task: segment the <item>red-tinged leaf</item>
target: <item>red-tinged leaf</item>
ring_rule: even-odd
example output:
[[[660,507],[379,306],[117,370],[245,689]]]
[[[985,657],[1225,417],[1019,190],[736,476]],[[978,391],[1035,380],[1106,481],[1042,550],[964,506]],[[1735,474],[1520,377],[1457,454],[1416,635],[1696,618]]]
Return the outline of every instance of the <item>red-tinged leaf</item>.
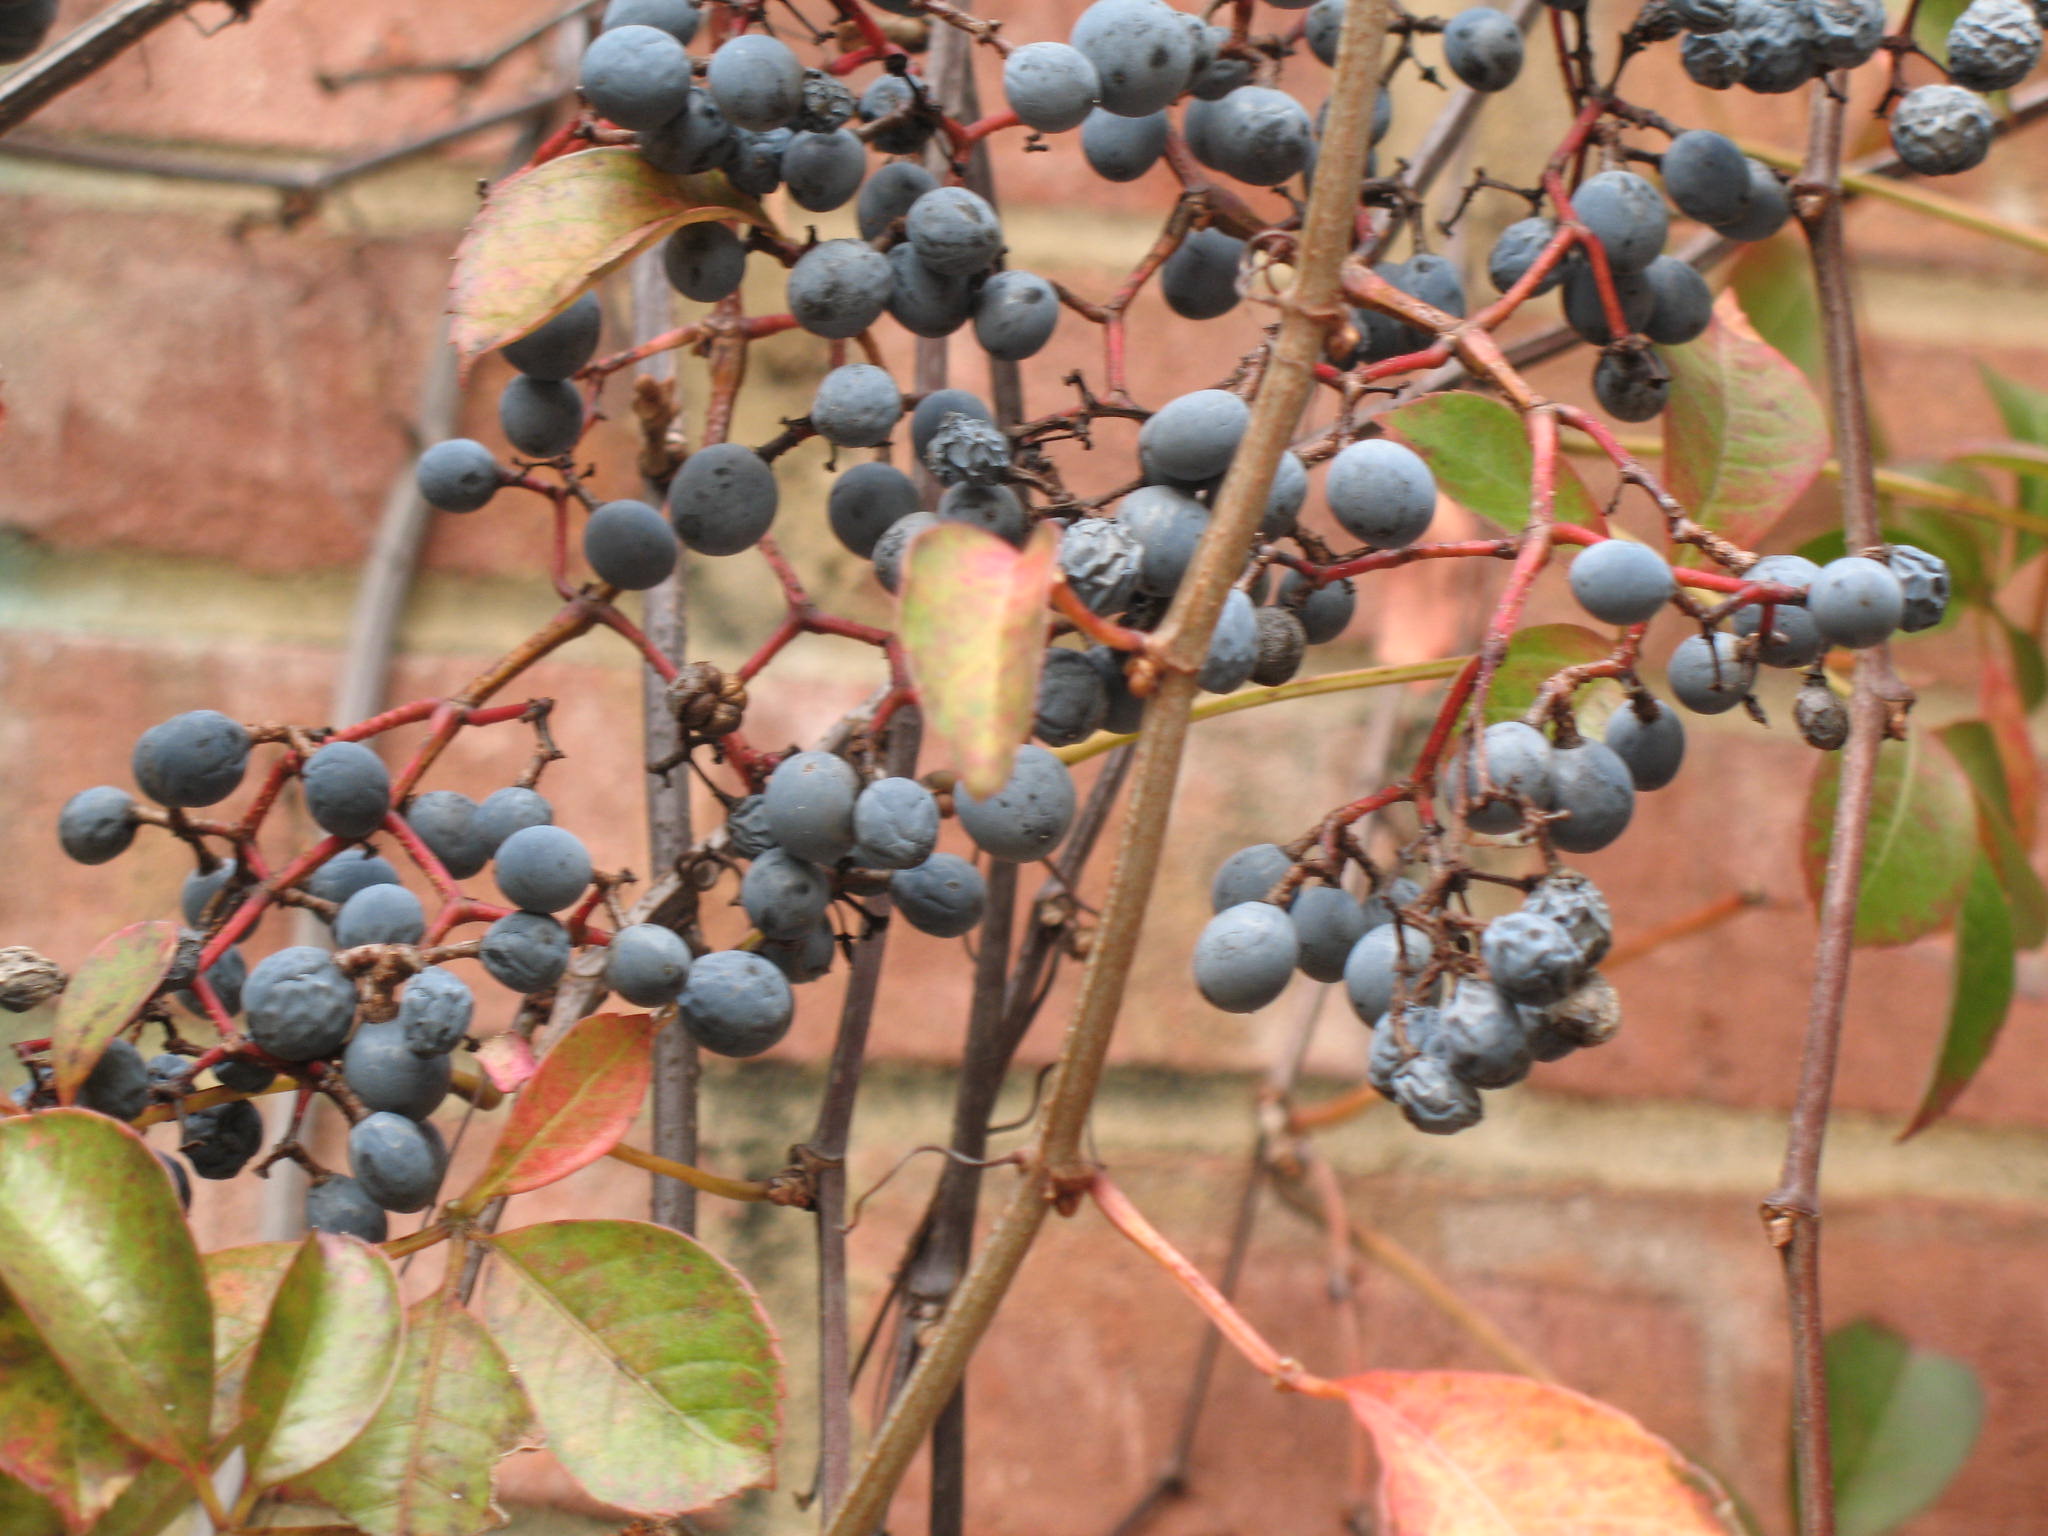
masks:
[[[207,1450],[211,1388],[211,1311],[198,1253],[163,1167],[136,1132],[91,1111],[61,1109],[0,1121],[0,1279],[76,1389],[124,1434],[155,1455],[186,1468],[200,1465]]]
[[[38,1500],[47,1500],[66,1527],[75,1532],[88,1531],[151,1460],[146,1452],[118,1432],[73,1386],[26,1316],[0,1289],[0,1479],[11,1478]],[[11,1534],[17,1527],[6,1520],[7,1496],[0,1490],[0,1530]]]
[[[1947,928],[1962,905],[1978,855],[1975,812],[1968,784],[1947,753],[1931,747],[1917,729],[1902,742],[1882,744],[1876,770],[1854,932],[1856,945],[1880,947],[1904,944]],[[1823,889],[1840,778],[1841,754],[1824,754],[1806,808],[1802,865],[1809,896],[1818,907]]]
[[[307,1472],[341,1452],[372,1419],[389,1391],[402,1346],[403,1320],[395,1272],[381,1250],[345,1236],[316,1231],[303,1239],[283,1277],[247,1366],[242,1395],[244,1440],[252,1486],[266,1489]]]
[[[518,338],[567,307],[591,284],[686,223],[738,219],[767,226],[759,205],[734,189],[720,173],[681,177],[656,169],[630,147],[608,146],[560,157],[510,176],[493,187],[458,247],[451,286],[452,342],[465,361]]]
[[[1530,708],[1543,684],[1560,670],[1604,659],[1612,653],[1612,642],[1581,626],[1560,623],[1531,626],[1516,633],[1510,641],[1508,650],[1489,687],[1485,724],[1520,718]]]
[[[2017,957],[2012,914],[1999,879],[1988,857],[1978,856],[1957,922],[1949,1014],[1942,1044],[1920,1102],[1899,1139],[1909,1138],[1941,1118],[1961,1095],[1989,1055],[2005,1022],[2015,990]]]
[[[2039,701],[2029,696],[2025,670],[2017,665],[2008,668],[1987,653],[1981,666],[1979,690],[1980,706],[1997,743],[2005,779],[2009,787],[2014,822],[2022,843],[2031,848],[2038,834],[2039,808],[2043,793],[2041,764],[2033,745],[2029,714]],[[2025,637],[2037,658],[2040,649]]]
[[[110,1042],[126,1028],[156,991],[176,955],[178,936],[176,926],[163,920],[130,925],[102,941],[73,973],[59,1003],[50,1051],[59,1103],[70,1104]]]
[[[1058,540],[1048,525],[1040,523],[1021,552],[996,535],[965,523],[947,521],[920,534],[910,545],[900,599],[898,632],[929,730],[942,739],[966,789],[979,796],[994,795],[1008,780],[1017,746],[1029,732],[1048,622],[1047,603]]]
[[[576,1022],[552,1047],[514,1103],[485,1169],[459,1203],[472,1211],[495,1196],[525,1192],[556,1181],[602,1157],[623,1138],[637,1116],[651,1080],[653,1039],[658,1027],[652,1014],[598,1014]]]
[[[1977,809],[1979,841],[1991,860],[2010,907],[2013,938],[2020,949],[2032,950],[2048,940],[2048,895],[2016,830],[2012,795],[2006,779],[1999,744],[1989,723],[1979,720],[1953,722],[1936,733],[1968,779]]]
[[[1529,522],[1534,459],[1523,420],[1502,402],[1473,392],[1453,391],[1422,396],[1397,408],[1385,419],[1388,426],[1427,460],[1443,494],[1469,511],[1511,534]],[[1558,521],[1590,526],[1597,522],[1598,511],[1575,470],[1560,456],[1554,506]]]
[[[218,1441],[237,1428],[241,1418],[242,1386],[248,1367],[279,1287],[302,1245],[290,1240],[233,1247],[204,1255],[203,1263],[214,1316],[213,1354],[215,1387],[212,1433]]]
[[[1696,520],[1746,544],[1772,525],[1810,485],[1829,455],[1829,436],[1821,403],[1801,370],[1757,335],[1732,292],[1722,292],[1708,331],[1694,342],[1663,350],[1673,378],[1670,405],[1664,417],[1664,464],[1669,487]]]
[[[1372,1435],[1381,1465],[1379,1530],[1386,1536],[1729,1536],[1738,1528],[1728,1499],[1705,1473],[1619,1410],[1563,1388],[1513,1376],[1447,1371],[1399,1372],[1372,1372],[1339,1382],[1357,1418]]]
[[[530,1042],[525,1036],[507,1031],[486,1039],[477,1052],[478,1064],[491,1084],[504,1094],[516,1093],[531,1079],[539,1065]]]
[[[528,1403],[502,1352],[477,1320],[448,1297],[433,1294],[411,1308],[405,1349],[392,1389],[378,1415],[345,1451],[304,1479],[305,1491],[350,1518],[355,1528],[371,1536],[467,1536],[505,1523],[492,1501],[492,1470],[499,1460],[532,1440],[536,1432]]]
[[[519,1375],[558,1459],[593,1497],[636,1513],[670,1518],[772,1482],[780,1430],[781,1361],[768,1319],[745,1281],[702,1246],[678,1233],[646,1223],[594,1220],[547,1223],[487,1239],[494,1260],[479,1312]]]

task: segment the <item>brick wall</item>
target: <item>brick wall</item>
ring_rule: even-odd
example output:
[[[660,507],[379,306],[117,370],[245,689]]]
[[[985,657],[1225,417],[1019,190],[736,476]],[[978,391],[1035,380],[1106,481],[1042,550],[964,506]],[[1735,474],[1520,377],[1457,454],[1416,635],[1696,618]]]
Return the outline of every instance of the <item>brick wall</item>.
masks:
[[[406,439],[454,235],[507,141],[502,131],[354,183],[289,231],[265,192],[0,157],[0,367],[7,410],[0,563],[0,813],[0,938],[74,961],[106,930],[170,910],[182,868],[159,838],[97,871],[56,856],[55,810],[79,786],[124,781],[133,736],[174,710],[213,705],[244,719],[320,719],[345,639],[353,578]],[[1727,718],[1698,723],[1682,782],[1646,801],[1621,848],[1582,861],[1613,899],[1623,940],[1733,891],[1760,891],[1764,905],[1620,970],[1629,1023],[1620,1039],[1496,1100],[1484,1128],[1442,1144],[1374,1114],[1322,1137],[1354,1212],[1416,1250],[1564,1380],[1625,1406],[1724,1474],[1774,1530],[1782,1527],[1786,1378],[1777,1272],[1754,1215],[1775,1171],[1795,1067],[1812,929],[1794,863],[1810,754],[1787,734]],[[2000,1053],[1948,1123],[1903,1148],[1891,1139],[1931,1060],[1947,1006],[1945,942],[1859,957],[1828,1175],[1830,1320],[1870,1314],[1978,1369],[1990,1411],[1977,1455],[1916,1536],[2001,1536],[2039,1530],[2048,1239],[2047,975],[2033,956]],[[1183,979],[1213,863],[1244,842],[1283,835],[1357,787],[1377,699],[1340,695],[1201,727],[1097,1126],[1098,1148],[1158,1224],[1214,1269],[1252,1136],[1255,1080],[1309,1002],[1309,987],[1246,1020],[1204,1008]],[[252,24],[208,39],[178,23],[31,124],[40,137],[280,167],[387,141],[520,97],[544,79],[544,47],[472,90],[421,80],[322,93],[311,77],[376,58],[470,52],[551,9],[548,3],[267,0]],[[1200,1323],[1120,1241],[1089,1216],[1054,1225],[973,1374],[975,1531],[1101,1531],[1166,1456]],[[1900,458],[1995,434],[1978,361],[2048,387],[2048,307],[2036,258],[1872,205],[1850,217],[1882,425]],[[1177,1533],[1323,1528],[1345,1493],[1345,1425],[1325,1407],[1281,1398],[1226,1359],[1197,1449],[1194,1494],[1158,1526]],[[550,612],[541,515],[508,497],[479,517],[439,519],[403,623],[393,699],[447,692]],[[903,933],[893,943],[853,1168],[857,1189],[945,1130],[967,978],[958,946]],[[524,689],[558,698],[557,733],[571,756],[546,789],[604,867],[642,867],[635,670],[602,635],[537,668]],[[1077,176],[1073,144],[1000,162],[1013,262],[1103,295],[1145,247],[1171,193],[1163,175],[1120,189]],[[736,1529],[796,1529],[810,1465],[810,1231],[796,1214],[712,1206],[706,1234],[763,1284],[792,1358],[786,1490],[747,1500]],[[767,1061],[710,1070],[708,1164],[767,1172],[808,1129],[840,988],[831,978],[803,992],[796,1029]],[[1330,667],[1439,654],[1458,643],[1499,575],[1442,566],[1366,587],[1355,633],[1323,654]],[[1341,1367],[1317,1230],[1269,1206],[1242,1289],[1250,1316],[1312,1367]],[[749,729],[767,745],[807,739],[869,687],[865,653],[806,640],[757,692]],[[1213,380],[1256,333],[1244,314],[1192,333],[1148,294],[1134,311],[1133,388],[1148,403]],[[782,462],[784,542],[835,607],[868,618],[887,608],[823,528],[824,457],[812,444]],[[1487,1365],[1405,1287],[1368,1266],[1358,1302],[1364,1358],[1385,1365]],[[698,655],[735,662],[774,619],[756,561],[690,561]],[[1800,103],[1702,96],[1653,58],[1636,91],[1680,121],[1796,144]],[[762,347],[735,436],[758,443],[804,406],[824,349],[797,335]],[[1465,165],[1528,181],[1560,119],[1527,88],[1489,108]],[[921,1204],[922,1168],[873,1204],[854,1237],[856,1318],[868,1317]],[[2043,150],[2024,136],[1950,191],[2019,221],[2043,219]],[[644,1211],[641,1178],[605,1164],[519,1203],[521,1218]],[[1929,722],[1969,709],[1969,647],[1954,636],[1903,650]],[[479,794],[509,780],[527,756],[517,734],[478,734],[435,781]],[[1310,1098],[1356,1080],[1365,1035],[1332,999],[1310,1058]],[[1069,368],[1099,369],[1095,338],[1070,318],[1026,381],[1033,410],[1055,409]],[[555,1528],[583,1506],[543,1457],[527,1457],[511,1477],[531,1529]],[[248,1181],[201,1188],[194,1217],[208,1246],[250,1239],[257,1209]],[[466,395],[463,429],[493,443],[497,365],[484,364]],[[626,434],[606,425],[594,443],[606,490],[631,486]],[[1067,973],[1024,1055],[1049,1060],[1074,981]],[[1021,10],[1020,36],[1061,35],[1072,1]],[[1584,399],[1588,362],[1572,357],[1542,371],[1543,387]],[[1403,93],[1393,151],[1421,133],[1432,91]],[[1791,524],[1812,531],[1835,516],[1824,485]],[[777,277],[750,279],[750,308],[780,307]],[[1774,676],[1762,696],[1781,722],[1791,695]],[[919,1471],[904,1495],[903,1529],[918,1528]],[[1483,251],[1491,207],[1455,252]],[[1535,616],[1571,616],[1554,588]],[[789,213],[834,234],[850,220]]]

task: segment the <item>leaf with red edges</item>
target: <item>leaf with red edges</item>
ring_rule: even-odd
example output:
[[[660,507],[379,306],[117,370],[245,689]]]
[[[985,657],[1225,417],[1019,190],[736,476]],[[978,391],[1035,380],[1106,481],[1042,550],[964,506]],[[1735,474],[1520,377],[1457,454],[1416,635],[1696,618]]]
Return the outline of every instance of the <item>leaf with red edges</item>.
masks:
[[[593,282],[682,226],[694,222],[738,219],[771,228],[758,203],[735,190],[720,172],[680,177],[655,168],[630,147],[606,146],[556,158],[512,175],[492,187],[458,247],[451,286],[452,342],[465,361],[526,334],[568,306]]]
[[[144,1004],[153,996],[175,957],[178,943],[177,927],[167,921],[150,921],[126,927],[102,941],[73,973],[60,1000],[51,1040],[51,1057],[60,1104],[70,1104],[110,1042],[133,1021]]]
[[[1805,374],[1757,334],[1732,291],[1723,291],[1708,330],[1694,342],[1663,350],[1672,375],[1671,403],[1664,416],[1664,462],[1668,487],[1695,520],[1746,545],[1772,525],[1810,485],[1829,455],[1829,436],[1821,404]]]
[[[604,1156],[627,1133],[638,1113],[651,1079],[653,1039],[658,1026],[651,1014],[598,1014],[578,1021],[550,1050],[516,1100],[485,1169],[459,1204],[472,1211],[494,1196],[521,1193],[552,1183]]]
[[[1626,1413],[1567,1389],[1515,1376],[1453,1371],[1372,1372],[1338,1382],[1358,1420],[1372,1435],[1381,1465],[1379,1530],[1390,1536],[1728,1536],[1740,1528],[1727,1498],[1708,1476]]]
[[[773,1481],[780,1430],[781,1361],[770,1321],[744,1279],[690,1237],[646,1223],[593,1220],[545,1223],[484,1239],[493,1257],[478,1314],[516,1371],[557,1458],[593,1497],[638,1514],[680,1515]]]
[[[151,1460],[146,1452],[126,1438],[73,1388],[62,1367],[5,1290],[0,1288],[0,1482],[11,1476],[50,1504],[70,1531],[91,1531],[99,1519]],[[18,1527],[0,1520],[0,1532],[31,1528],[25,1516]],[[0,1517],[8,1514],[7,1499],[0,1495]]]
[[[915,537],[908,552],[900,598],[898,633],[929,729],[944,741],[965,787],[975,795],[992,795],[1008,781],[1017,746],[1029,732],[1048,622],[1047,604],[1057,543],[1050,526],[1040,523],[1022,550],[970,523],[944,522]]]

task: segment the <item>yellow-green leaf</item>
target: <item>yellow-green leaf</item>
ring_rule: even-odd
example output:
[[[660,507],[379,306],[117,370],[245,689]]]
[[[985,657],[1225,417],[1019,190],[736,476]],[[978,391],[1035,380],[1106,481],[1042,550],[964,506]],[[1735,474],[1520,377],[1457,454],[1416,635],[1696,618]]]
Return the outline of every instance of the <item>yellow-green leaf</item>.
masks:
[[[130,1024],[156,991],[176,954],[178,939],[176,927],[167,921],[150,921],[126,927],[102,941],[73,973],[59,1003],[51,1041],[51,1057],[59,1102],[69,1105],[111,1041]]]
[[[744,1280],[691,1238],[647,1223],[594,1220],[547,1223],[488,1239],[494,1260],[479,1312],[516,1370],[548,1435],[548,1446],[593,1497],[637,1513],[669,1518],[772,1481],[778,1437],[781,1363],[769,1322]]]
[[[58,1109],[0,1120],[0,1279],[72,1383],[121,1432],[157,1456],[185,1467],[198,1467],[207,1451],[211,1390],[211,1309],[196,1248],[163,1167],[135,1131],[91,1111]]]
[[[368,1536],[467,1536],[503,1524],[503,1516],[491,1503],[493,1466],[536,1435],[528,1403],[499,1348],[475,1317],[437,1293],[411,1308],[406,1344],[391,1391],[372,1423],[338,1456],[303,1481],[307,1491],[347,1517]]]
[[[1047,603],[1057,544],[1050,526],[1040,523],[1020,552],[995,534],[966,523],[945,521],[915,537],[909,548],[899,605],[898,632],[929,730],[942,740],[965,787],[974,795],[991,796],[1007,782],[1017,746],[1029,731],[1048,624]]]
[[[720,172],[681,177],[656,169],[630,147],[607,146],[562,156],[510,176],[493,187],[458,247],[451,286],[452,342],[465,360],[519,338],[562,310],[595,281],[686,223],[735,218],[768,226],[758,203],[735,190]]]
[[[340,1452],[373,1418],[390,1387],[402,1344],[402,1318],[395,1273],[381,1251],[352,1238],[314,1231],[300,1245],[277,1290],[243,1383],[244,1424],[252,1485],[265,1489],[303,1474]]]

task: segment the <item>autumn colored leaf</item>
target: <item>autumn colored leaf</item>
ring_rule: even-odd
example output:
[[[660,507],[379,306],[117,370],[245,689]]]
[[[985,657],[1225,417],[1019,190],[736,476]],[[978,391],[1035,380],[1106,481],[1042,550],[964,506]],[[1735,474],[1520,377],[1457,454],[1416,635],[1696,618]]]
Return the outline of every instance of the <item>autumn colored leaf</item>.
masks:
[[[1379,1530],[1388,1536],[1637,1536],[1729,1536],[1738,1530],[1729,1500],[1706,1474],[1624,1412],[1567,1389],[1516,1376],[1454,1371],[1372,1372],[1339,1382],[1356,1417],[1372,1435],[1381,1465]]]
[[[371,1420],[389,1390],[400,1353],[403,1328],[395,1271],[380,1250],[349,1237],[315,1231],[303,1239],[280,1283],[243,1378],[243,1420],[250,1481],[264,1489],[305,1473],[342,1451]]]
[[[1427,460],[1443,495],[1506,532],[1518,532],[1529,522],[1534,460],[1522,418],[1502,402],[1467,391],[1427,394],[1399,407],[1385,418],[1387,426]],[[1598,511],[1574,469],[1560,457],[1554,503],[1556,520],[1590,526],[1597,522]]]
[[[493,186],[458,247],[451,287],[452,341],[464,362],[520,337],[567,307],[591,284],[686,223],[739,219],[768,226],[759,204],[735,190],[720,172],[683,177],[655,169],[632,147],[606,146],[559,157],[516,173]]]
[[[1757,334],[1732,291],[1722,292],[1708,330],[1696,341],[1662,351],[1673,376],[1670,404],[1664,416],[1664,464],[1669,488],[1697,521],[1742,543],[1751,543],[1792,505],[1811,483],[1830,454],[1829,436],[1821,403],[1803,372]]]
[[[215,1388],[212,1433],[217,1440],[225,1437],[240,1424],[243,1380],[277,1292],[301,1245],[296,1241],[273,1241],[218,1250],[202,1256],[206,1281],[213,1308],[213,1352]]]
[[[51,1041],[51,1056],[59,1102],[69,1105],[109,1044],[132,1021],[157,990],[177,953],[178,937],[176,926],[166,921],[148,921],[122,929],[101,942],[74,971],[60,999]]]
[[[2014,939],[2021,949],[2032,950],[2048,940],[2048,892],[2032,865],[2027,846],[2021,840],[2016,823],[2015,808],[1996,732],[1986,720],[1965,720],[1952,723],[1935,732],[1969,782],[1976,804],[1980,845],[1991,860],[2010,907]]]
[[[546,1223],[488,1238],[493,1259],[479,1312],[524,1385],[556,1457],[593,1497],[636,1513],[667,1517],[698,1509],[773,1479],[779,1424],[782,1364],[768,1319],[745,1281],[702,1246],[682,1234],[646,1223],[595,1220]]]
[[[929,729],[943,740],[965,787],[976,796],[993,795],[1008,781],[1017,746],[1029,732],[1048,622],[1047,600],[1057,545],[1052,529],[1041,522],[1021,552],[993,533],[966,523],[944,522],[915,537],[909,549],[899,603],[898,633]]]
[[[77,1391],[130,1439],[161,1458],[189,1468],[200,1465],[207,1450],[211,1395],[211,1309],[196,1248],[174,1193],[155,1155],[134,1131],[96,1112],[58,1109],[0,1121],[0,1279]]]
[[[89,1530],[151,1460],[146,1452],[126,1438],[74,1388],[58,1361],[44,1345],[27,1316],[0,1289],[0,1479],[13,1478],[32,1495],[48,1502],[65,1527],[77,1533]],[[0,1532],[33,1528],[25,1516],[18,1527],[0,1518]],[[7,1513],[8,1499],[0,1494],[0,1517]]]
[[[651,1081],[653,1040],[658,1027],[652,1014],[598,1014],[578,1021],[555,1043],[515,1101],[486,1167],[458,1205],[473,1212],[494,1196],[521,1193],[552,1183],[604,1156],[631,1129]]]
[[[1968,783],[1947,753],[1929,744],[1922,730],[1913,730],[1903,742],[1882,744],[1875,774],[1854,933],[1857,946],[1897,946],[1948,928],[1962,905],[1978,856],[1976,816]],[[1817,908],[1822,897],[1840,779],[1841,754],[1824,754],[1806,807],[1802,867],[1809,896]]]
[[[504,1516],[492,1503],[492,1471],[497,1462],[535,1436],[531,1410],[500,1349],[477,1320],[448,1297],[436,1293],[416,1303],[410,1311],[406,1341],[393,1386],[375,1418],[341,1454],[303,1480],[306,1491],[345,1515],[367,1536],[466,1536],[504,1524]]]

